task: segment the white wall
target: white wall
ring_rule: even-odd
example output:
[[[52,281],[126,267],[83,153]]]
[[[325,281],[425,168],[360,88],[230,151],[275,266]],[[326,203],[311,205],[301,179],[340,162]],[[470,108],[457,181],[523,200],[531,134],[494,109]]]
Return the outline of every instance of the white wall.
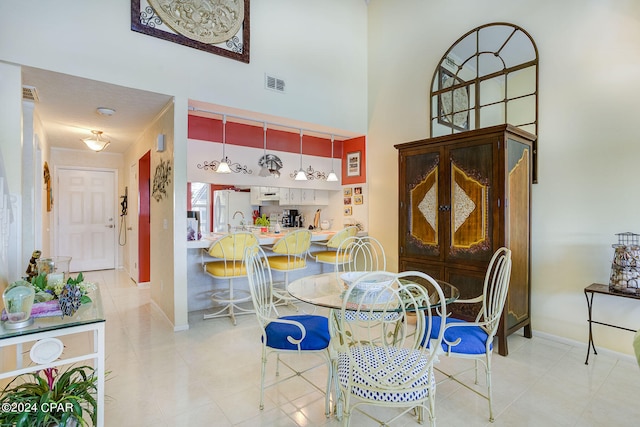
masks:
[[[322,2],[303,2],[295,0],[252,1],[251,6],[251,62],[247,64],[130,31],[130,0],[101,1],[97,0],[44,2],[35,0],[8,0],[0,3],[0,61],[7,63],[0,67],[0,105],[11,107],[3,110],[1,122],[11,124],[0,129],[0,145],[11,173],[21,158],[7,157],[6,151],[20,143],[20,89],[12,63],[36,67],[134,88],[172,95],[175,99],[174,135],[175,153],[173,209],[176,213],[186,211],[187,104],[190,99],[342,129],[364,135],[367,125],[366,96],[366,3],[361,0],[326,0]],[[164,278],[173,286],[176,282],[174,324],[176,328],[186,327],[186,292],[182,295],[179,288],[186,285],[186,244],[182,240],[174,245],[174,277]],[[287,91],[282,94],[263,89],[265,72],[285,79]],[[183,214],[170,219],[173,232],[183,238],[187,220]],[[15,179],[9,183],[12,190],[20,188],[20,183]],[[125,170],[131,165],[127,160]]]
[[[539,183],[533,186],[532,323],[533,330],[581,342],[587,341],[587,311],[583,288],[594,282],[607,283],[617,233],[628,231],[640,233],[640,200],[634,192],[640,148],[638,138],[636,94],[640,91],[640,2],[625,0],[539,0],[515,1],[505,0],[403,1],[401,9],[395,2],[372,0],[369,6],[369,97],[368,164],[371,198],[370,232],[383,240],[390,253],[397,253],[397,212],[389,212],[388,205],[397,205],[397,164],[388,161],[398,157],[393,144],[429,137],[429,83],[442,54],[462,35],[475,27],[492,22],[509,22],[523,27],[535,39],[540,55],[539,98]],[[617,298],[596,297],[594,314],[603,320],[640,329],[640,305],[636,301]],[[631,354],[632,333],[596,326],[596,345]],[[390,164],[389,174],[373,174]]]

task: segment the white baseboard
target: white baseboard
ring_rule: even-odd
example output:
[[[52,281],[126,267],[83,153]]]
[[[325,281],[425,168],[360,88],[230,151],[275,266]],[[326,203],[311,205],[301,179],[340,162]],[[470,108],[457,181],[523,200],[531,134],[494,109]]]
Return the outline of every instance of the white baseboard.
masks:
[[[534,336],[565,344],[576,347],[583,348],[586,350],[587,343],[570,339],[563,337],[551,334],[544,332],[533,330],[532,332]],[[602,347],[596,347],[599,354],[605,355],[634,363],[637,363],[635,356],[628,354],[615,351]]]

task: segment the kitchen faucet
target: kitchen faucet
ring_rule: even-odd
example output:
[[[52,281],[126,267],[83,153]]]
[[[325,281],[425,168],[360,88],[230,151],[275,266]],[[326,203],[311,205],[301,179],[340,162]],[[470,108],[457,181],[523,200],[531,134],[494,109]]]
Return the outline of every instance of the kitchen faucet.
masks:
[[[238,214],[241,216],[240,227],[242,230],[246,230],[245,217],[243,213],[243,212],[239,211],[235,211],[232,217],[232,219],[235,219]],[[229,234],[231,231],[231,226],[232,225],[228,224]]]

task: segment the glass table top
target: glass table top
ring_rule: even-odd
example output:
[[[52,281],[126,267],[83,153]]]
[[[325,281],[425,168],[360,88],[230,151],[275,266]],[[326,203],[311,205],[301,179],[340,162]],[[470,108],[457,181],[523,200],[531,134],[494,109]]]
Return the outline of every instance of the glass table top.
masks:
[[[18,329],[8,329],[4,327],[5,321],[0,321],[0,340],[13,337],[27,335],[52,330],[105,321],[100,290],[96,283],[95,289],[86,294],[92,299],[91,303],[82,304],[73,316],[59,316],[37,317],[31,325]]]
[[[339,274],[333,272],[314,275],[305,277],[291,281],[287,289],[290,294],[295,298],[299,300],[314,305],[334,309],[341,309],[346,288],[344,281],[340,279]],[[444,281],[436,280],[442,289],[447,305],[459,298],[459,290],[454,286]],[[438,307],[440,303],[432,285],[428,282],[419,284],[426,287],[430,297],[429,306],[432,308]],[[352,292],[350,299],[358,298],[358,292]]]

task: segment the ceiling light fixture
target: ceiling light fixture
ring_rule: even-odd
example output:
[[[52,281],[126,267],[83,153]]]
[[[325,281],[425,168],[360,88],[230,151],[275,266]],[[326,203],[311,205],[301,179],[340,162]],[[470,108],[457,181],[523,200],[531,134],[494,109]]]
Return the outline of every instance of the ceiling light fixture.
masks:
[[[88,148],[96,152],[100,152],[104,150],[110,143],[110,141],[101,138],[103,132],[101,131],[92,130],[93,137],[84,138],[82,140]]]
[[[266,177],[271,176],[271,172],[269,168],[267,166],[267,160],[266,162],[267,157],[266,152],[267,130],[267,123],[263,121],[263,128],[264,134],[263,141],[264,155],[263,157],[265,160],[262,165],[262,167],[259,173],[259,176],[264,177]]]
[[[333,165],[334,159],[334,136],[332,133],[331,138],[331,171],[327,177],[327,181],[329,181],[333,182],[338,181],[338,178],[334,171]]]
[[[115,115],[115,110],[113,108],[105,107],[98,107],[96,110],[97,113],[104,116],[112,116],[114,113]]]
[[[223,115],[222,141],[223,147],[223,152],[222,159],[220,163],[217,168],[216,172],[225,174],[232,173],[228,163],[228,159],[225,154],[226,138],[226,115]]]
[[[300,168],[297,172],[294,179],[297,181],[303,181],[307,180],[307,177],[302,165],[302,151],[303,135],[303,131],[304,130],[300,129]]]

